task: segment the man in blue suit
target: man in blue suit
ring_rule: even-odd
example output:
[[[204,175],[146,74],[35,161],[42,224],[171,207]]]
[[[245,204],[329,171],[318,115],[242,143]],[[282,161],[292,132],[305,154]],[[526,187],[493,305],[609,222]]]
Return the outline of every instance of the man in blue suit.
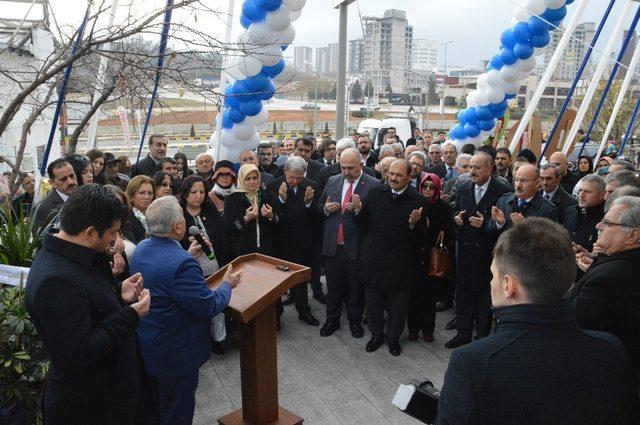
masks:
[[[241,282],[242,272],[233,273],[231,265],[227,270],[222,284],[212,292],[206,285],[201,268],[195,258],[203,253],[197,242],[193,243],[188,252],[183,250],[179,243],[185,232],[185,222],[182,209],[174,197],[163,197],[154,201],[146,210],[146,220],[150,237],[138,245],[131,259],[131,273],[143,273],[147,287],[150,291],[152,300],[149,313],[137,328],[141,350],[158,402],[158,408],[162,424],[171,425],[192,424],[199,369],[210,357],[209,329],[211,318],[223,311],[227,306],[231,297],[231,291]]]
[[[355,148],[347,148],[340,154],[341,174],[329,178],[318,205],[325,220],[322,253],[324,257],[327,281],[327,294],[326,315],[327,319],[320,332],[321,336],[329,336],[339,329],[342,305],[345,301],[344,294],[348,292],[348,317],[353,338],[360,338],[365,334],[362,325],[362,317],[364,310],[364,288],[357,276],[357,263],[359,251],[364,235],[360,234],[356,227],[353,210],[353,201],[357,196],[363,204],[367,203],[369,190],[378,185],[379,181],[363,172],[360,153]]]

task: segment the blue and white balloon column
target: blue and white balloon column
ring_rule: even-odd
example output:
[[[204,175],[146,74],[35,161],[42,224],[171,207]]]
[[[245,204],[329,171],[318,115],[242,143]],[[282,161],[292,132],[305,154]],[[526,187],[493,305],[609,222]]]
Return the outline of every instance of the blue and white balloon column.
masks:
[[[500,37],[500,49],[491,59],[485,72],[477,78],[477,89],[467,95],[467,108],[459,112],[457,116],[459,123],[450,129],[449,136],[460,148],[463,144],[470,143],[478,146],[493,133],[497,119],[503,116],[507,107],[507,101],[517,95],[521,85],[521,81],[531,75],[536,65],[536,56],[541,55],[550,41],[550,34],[562,21],[567,13],[566,5],[571,4],[575,0],[526,0],[517,7],[512,23],[512,27],[505,30]]]
[[[217,125],[222,127],[220,134],[220,157],[237,163],[240,152],[246,149],[255,149],[261,140],[256,128],[268,121],[268,114],[262,102],[273,97],[275,90],[273,79],[284,70],[285,64],[282,53],[295,38],[295,30],[291,23],[299,18],[306,0],[244,0],[240,22],[245,29],[238,39],[239,56],[230,63],[225,64],[225,71],[234,81],[226,86],[224,96],[224,107],[216,119]],[[216,149],[218,145],[217,134],[213,134],[210,147]]]

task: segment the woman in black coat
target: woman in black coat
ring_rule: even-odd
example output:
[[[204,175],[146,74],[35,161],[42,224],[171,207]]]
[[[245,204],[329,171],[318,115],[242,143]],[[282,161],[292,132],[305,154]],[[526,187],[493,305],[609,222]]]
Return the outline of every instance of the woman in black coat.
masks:
[[[275,255],[276,231],[279,219],[279,207],[274,194],[269,191],[261,184],[259,169],[253,164],[243,164],[239,170],[237,182],[237,190],[226,197],[223,218],[225,227],[231,239],[234,257],[252,253],[260,253],[271,256]]]
[[[444,232],[444,245],[448,246],[453,240],[453,224],[451,218],[451,209],[448,203],[442,200],[440,196],[442,185],[440,178],[432,173],[426,173],[421,179],[418,189],[426,199],[427,205],[425,216],[428,221],[427,241],[421,246],[421,255],[420,266],[416,269],[417,274],[412,283],[408,308],[407,321],[409,332],[408,340],[413,341],[418,340],[418,334],[422,330],[424,342],[433,342],[433,334],[435,325],[436,299],[440,288],[452,284],[445,279],[427,276],[431,251],[436,245],[440,232]]]
[[[145,238],[147,232],[145,214],[147,208],[155,198],[155,181],[149,177],[144,175],[140,175],[133,178],[129,183],[127,187],[126,194],[131,208],[127,220],[122,232],[124,237],[131,242],[136,245]]]

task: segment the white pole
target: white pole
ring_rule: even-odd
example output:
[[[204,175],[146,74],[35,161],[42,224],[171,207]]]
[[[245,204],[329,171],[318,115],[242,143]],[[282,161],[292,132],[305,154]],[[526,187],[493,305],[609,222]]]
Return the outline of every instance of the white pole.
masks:
[[[524,114],[509,146],[509,150],[513,153],[519,142],[537,107],[540,100],[558,65],[571,38],[587,5],[589,0],[580,0],[554,53],[540,81]]]
[[[104,80],[107,69],[107,56],[102,56],[101,58],[97,75],[96,88],[92,100],[92,106],[98,100],[104,87]],[[95,113],[91,119],[88,131],[88,135],[86,147],[86,152],[96,147],[96,138],[98,122],[100,117],[100,107]],[[118,4],[118,0],[113,0],[111,7],[108,26],[110,32],[115,19],[116,11]],[[107,52],[110,48],[110,42],[104,47]]]
[[[606,129],[603,135],[599,149],[594,161],[595,165],[598,162],[603,151],[616,119],[618,113],[624,100],[626,94],[630,85],[631,81],[635,75],[635,70],[640,60],[640,43],[638,43],[630,63],[624,80],[621,86],[616,102],[612,111],[611,116]]]
[[[235,0],[229,0],[228,7],[225,38],[225,45],[229,45],[231,41],[231,37],[235,7]],[[215,164],[220,160],[221,142],[222,119],[221,116],[216,127],[216,136],[217,144],[215,147]],[[220,76],[220,82],[218,90],[220,102],[223,102],[223,96],[227,82],[227,78],[225,70],[223,69]],[[226,64],[227,57],[226,52],[222,58],[222,64]],[[218,114],[221,114],[221,104],[218,104]]]
[[[574,122],[565,141],[562,151],[566,156],[575,138],[597,89],[601,78],[610,61],[610,55],[618,41],[617,34],[623,34],[623,30],[626,20],[629,16],[633,7],[638,2],[627,0],[623,10],[619,17],[611,36],[606,45],[604,51],[601,52],[601,57],[597,67],[589,85]]]

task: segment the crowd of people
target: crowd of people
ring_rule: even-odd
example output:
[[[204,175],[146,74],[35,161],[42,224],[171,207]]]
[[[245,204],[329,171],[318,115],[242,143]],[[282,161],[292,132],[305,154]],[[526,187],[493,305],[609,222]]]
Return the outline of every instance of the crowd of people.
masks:
[[[625,423],[632,409],[638,419],[638,379],[640,375],[640,289],[634,276],[640,274],[640,178],[633,163],[615,158],[595,169],[589,156],[581,156],[573,167],[563,153],[555,152],[540,166],[534,153],[524,148],[515,156],[506,148],[458,146],[445,140],[447,134],[415,130],[412,138],[403,143],[391,127],[377,148],[367,133],[335,141],[325,134],[318,144],[312,135],[278,143],[265,142],[231,160],[214,161],[209,153],[198,154],[192,171],[184,154],[167,157],[168,138],[160,134],[149,137],[148,155],[137,163],[96,150],[55,159],[46,169],[53,190],[35,206],[33,177],[26,176],[12,204],[15,216],[32,216],[34,233],[44,231],[43,247],[28,278],[27,307],[53,361],[44,408],[52,423],[76,423],[75,416],[94,419],[96,409],[110,411],[107,423],[141,423],[141,416],[169,424],[192,423],[198,369],[211,352],[222,353],[230,318],[223,316],[232,288],[243,282],[241,274],[228,269],[223,286],[210,292],[204,280],[239,255],[261,253],[311,267],[311,281],[296,285],[277,305],[277,328],[286,305],[294,305],[299,319],[327,338],[340,331],[343,307],[353,339],[370,334],[362,349],[372,353],[386,343],[391,356],[402,355],[401,338],[407,327],[407,340],[433,343],[437,312],[453,308],[456,316],[445,327],[456,332],[444,347],[456,349],[445,378],[439,423],[543,423],[516,419],[544,417],[546,407],[558,410],[558,400],[524,409],[516,400],[508,409],[496,408],[499,391],[518,393],[523,384],[531,394],[551,388],[548,363],[562,362],[562,373],[552,378],[562,387],[584,371],[592,377],[566,390],[584,410],[555,423]],[[595,421],[599,400],[584,396],[586,385],[604,385],[613,422]],[[92,379],[113,380],[118,392],[107,397]],[[326,305],[322,319],[311,313],[308,286],[315,301]],[[503,377],[503,365],[523,371]],[[132,404],[127,392],[136,390],[140,401]],[[540,381],[540,390],[525,380]],[[529,357],[540,369],[524,363]],[[141,377],[133,387],[131,377]],[[204,247],[193,235],[202,236]]]

